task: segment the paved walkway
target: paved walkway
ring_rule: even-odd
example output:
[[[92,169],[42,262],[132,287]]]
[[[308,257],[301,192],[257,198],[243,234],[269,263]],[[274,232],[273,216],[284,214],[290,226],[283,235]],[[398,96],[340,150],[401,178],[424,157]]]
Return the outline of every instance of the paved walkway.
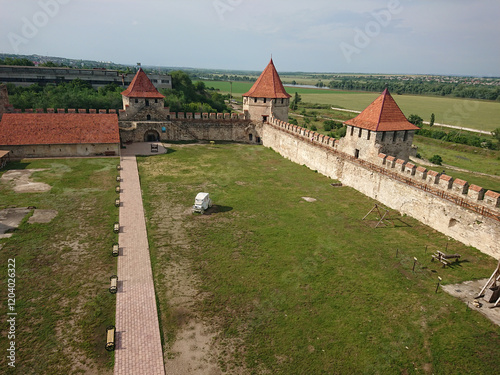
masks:
[[[120,227],[119,240],[120,254],[118,258],[118,289],[116,305],[116,341],[114,375],[161,375],[165,374],[154,287],[147,236],[140,184],[135,154],[145,155],[150,148],[149,144],[144,144],[122,150],[121,162],[121,185],[119,219]]]

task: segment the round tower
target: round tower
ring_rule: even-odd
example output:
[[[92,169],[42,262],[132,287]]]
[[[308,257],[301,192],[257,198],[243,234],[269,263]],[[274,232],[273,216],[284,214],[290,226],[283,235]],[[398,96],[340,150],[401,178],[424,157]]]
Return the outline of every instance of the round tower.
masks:
[[[250,90],[243,95],[243,109],[248,115],[251,120],[266,122],[272,116],[283,121],[288,121],[288,110],[291,96],[285,90],[271,58],[270,62]]]

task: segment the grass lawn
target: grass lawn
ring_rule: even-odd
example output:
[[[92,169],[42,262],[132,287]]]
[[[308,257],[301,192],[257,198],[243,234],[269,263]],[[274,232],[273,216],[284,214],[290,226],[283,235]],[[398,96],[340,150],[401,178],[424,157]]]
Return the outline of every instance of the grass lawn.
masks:
[[[496,102],[456,98],[406,95],[394,95],[394,98],[406,116],[417,114],[425,120],[429,121],[431,114],[435,113],[435,122],[489,131],[496,129],[499,125],[497,120],[500,116],[500,103]],[[372,93],[315,89],[291,87],[286,87],[287,92],[293,96],[295,92],[300,94],[304,102],[330,105],[342,108],[361,111],[367,107],[370,103],[378,97],[380,93]],[[233,96],[240,96],[250,89],[253,83],[239,82],[232,82]],[[214,87],[228,93],[230,89],[230,82],[212,81],[205,81],[206,87]]]
[[[219,328],[218,342],[222,349],[219,359],[220,366],[231,374],[244,365],[249,373],[304,374],[336,373],[341,374],[468,374],[472,373],[497,374],[500,363],[500,328],[456,299],[440,291],[435,295],[437,277],[442,276],[444,284],[489,277],[496,264],[494,259],[448,238],[408,217],[396,217],[396,226],[373,229],[372,222],[360,220],[377,202],[348,187],[332,188],[330,179],[286,160],[271,150],[258,146],[228,144],[224,145],[173,146],[170,153],[152,158],[139,158],[139,164],[157,294],[167,350],[184,323],[169,310],[165,269],[173,262],[188,262],[191,272],[201,281],[196,285],[202,296],[192,309]],[[209,191],[219,209],[211,215],[192,215],[189,209],[198,191]],[[445,269],[430,261],[430,252],[445,249],[447,243],[449,252],[461,253],[463,262]],[[187,234],[187,241],[180,246],[174,232],[169,234],[168,227],[175,224]],[[233,340],[241,341],[240,351],[230,351]],[[307,202],[300,197],[315,197],[315,202]],[[418,262],[413,273],[413,257],[418,257]]]
[[[32,160],[8,164],[8,169],[42,168],[47,170],[33,173],[32,179],[53,186],[50,191],[42,193],[15,193],[7,182],[0,182],[0,208],[34,206],[39,209],[57,210],[59,214],[49,223],[29,224],[26,218],[10,239],[0,240],[3,247],[0,253],[2,272],[1,310],[5,320],[7,309],[7,260],[13,257],[16,261],[16,355],[16,367],[13,371],[7,365],[6,355],[1,355],[0,366],[3,374],[111,374],[114,361],[114,354],[104,351],[106,326],[114,323],[115,311],[115,297],[107,291],[110,276],[116,272],[116,259],[110,256],[112,245],[118,238],[112,231],[113,223],[118,219],[118,209],[114,207],[117,158]],[[7,339],[2,339],[0,346],[2,353],[7,353]],[[2,337],[6,338],[6,323],[2,327]]]
[[[413,143],[418,147],[418,152],[424,158],[428,160],[434,155],[440,155],[443,159],[443,163],[467,170],[499,176],[496,178],[480,175],[476,173],[467,173],[450,170],[446,172],[453,177],[463,179],[469,182],[491,190],[500,191],[500,151],[491,150],[446,142],[430,138],[415,135]],[[431,167],[431,169],[440,171],[440,167]]]

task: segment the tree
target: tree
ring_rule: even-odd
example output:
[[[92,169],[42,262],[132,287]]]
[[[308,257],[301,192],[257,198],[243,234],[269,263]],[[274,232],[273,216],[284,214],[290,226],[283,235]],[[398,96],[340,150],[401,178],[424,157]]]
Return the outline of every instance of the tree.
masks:
[[[429,160],[431,163],[439,165],[442,165],[442,161],[443,161],[441,156],[439,155],[436,155],[432,156]]]
[[[435,119],[435,115],[436,114],[432,113],[430,119],[430,123],[428,124],[432,127],[434,125]]]
[[[423,125],[423,119],[419,116],[415,114],[412,114],[408,117],[408,121],[413,124],[419,127],[420,129]]]
[[[500,127],[498,128],[497,128],[491,132],[494,138],[500,142]]]
[[[297,110],[298,106],[298,104],[301,100],[301,98],[300,96],[296,91],[295,94],[294,98],[291,103],[290,108],[293,110]]]

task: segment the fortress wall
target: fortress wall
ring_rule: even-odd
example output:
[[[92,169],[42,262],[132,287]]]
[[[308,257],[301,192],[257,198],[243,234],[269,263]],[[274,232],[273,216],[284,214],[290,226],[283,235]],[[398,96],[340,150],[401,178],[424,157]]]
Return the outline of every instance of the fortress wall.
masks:
[[[500,200],[500,195],[490,191],[485,193],[487,199],[481,200],[481,187],[468,191],[461,180],[455,181],[447,176],[443,179],[439,173],[421,168],[417,171],[413,164],[381,154],[379,166],[352,157],[336,150],[336,142],[332,139],[293,125],[273,119],[263,127],[263,145],[271,148],[289,160],[306,166],[357,190],[391,208],[406,214],[435,229],[467,245],[473,246],[485,253],[496,258],[500,257],[500,214],[498,207]],[[473,211],[464,207],[474,207]]]
[[[8,146],[8,148],[11,152],[9,157],[13,160],[19,160],[23,158],[37,158],[44,157],[48,158],[69,157],[82,156],[80,157],[95,156],[120,156],[120,147],[118,143],[116,144],[64,144],[42,145],[32,145]]]
[[[256,143],[257,137],[261,138],[260,131],[261,125],[255,124],[248,120],[233,118],[235,119],[219,117],[211,118],[208,115],[203,118],[181,117],[176,118],[172,117],[170,121],[153,122],[143,121],[119,121],[120,135],[122,142],[144,142],[146,134],[150,134],[155,132],[159,135],[160,141],[197,141],[199,140],[230,141],[246,143]],[[250,141],[250,133],[253,137]]]

